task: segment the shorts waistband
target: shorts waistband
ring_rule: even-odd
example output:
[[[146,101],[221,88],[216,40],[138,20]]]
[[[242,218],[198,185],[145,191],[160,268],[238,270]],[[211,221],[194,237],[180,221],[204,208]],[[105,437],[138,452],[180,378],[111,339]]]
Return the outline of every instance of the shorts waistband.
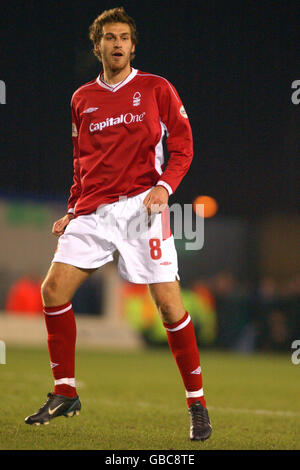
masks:
[[[129,200],[132,200],[136,198],[141,198],[145,197],[148,192],[150,192],[153,187],[152,187],[136,195],[127,197],[128,196],[120,196],[118,200],[111,203],[103,204],[97,207],[96,211],[94,212],[97,214],[101,214],[107,212],[108,212],[115,207],[123,203],[125,203]]]

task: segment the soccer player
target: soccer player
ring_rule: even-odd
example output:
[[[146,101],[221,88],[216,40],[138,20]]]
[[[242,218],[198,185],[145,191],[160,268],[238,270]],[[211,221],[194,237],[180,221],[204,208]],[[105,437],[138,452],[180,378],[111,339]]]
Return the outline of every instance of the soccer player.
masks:
[[[148,285],[166,330],[169,345],[183,380],[190,419],[190,440],[202,440],[208,439],[212,431],[204,397],[199,354],[191,317],[184,309],[178,279],[177,255],[172,233],[165,229],[164,216],[169,197],[176,189],[189,168],[193,157],[192,133],[187,115],[176,90],[165,78],[135,69],[131,65],[137,42],[136,24],[121,7],[102,12],[90,26],[90,37],[94,46],[94,53],[102,63],[103,70],[98,77],[77,89],[72,98],[72,133],[74,153],[74,177],[66,215],[54,223],[52,232],[59,237],[57,250],[42,286],[42,295],[48,339],[48,346],[55,388],[38,412],[24,419],[27,424],[46,424],[56,416],[72,416],[79,413],[81,405],[76,389],[74,367],[76,327],[71,301],[76,290],[96,269],[113,260],[115,250],[119,253],[118,269],[122,277],[133,283]],[[124,236],[124,225],[132,227],[143,212],[147,220],[147,228],[137,236]],[[166,133],[169,158],[165,166],[162,141]]]

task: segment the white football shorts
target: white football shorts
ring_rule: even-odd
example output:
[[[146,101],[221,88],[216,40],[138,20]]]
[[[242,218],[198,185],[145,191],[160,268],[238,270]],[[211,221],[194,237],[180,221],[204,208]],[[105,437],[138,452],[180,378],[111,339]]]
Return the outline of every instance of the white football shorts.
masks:
[[[70,221],[63,235],[59,237],[57,249],[52,262],[60,262],[86,269],[93,269],[98,268],[109,262],[113,261],[113,253],[117,250],[119,254],[118,267],[120,275],[129,282],[140,284],[147,284],[163,282],[171,282],[179,278],[177,255],[173,236],[170,230],[168,209],[162,213],[149,214],[143,205],[143,201],[150,189],[138,195],[128,198],[122,198],[116,202],[99,206],[94,213],[79,216]]]

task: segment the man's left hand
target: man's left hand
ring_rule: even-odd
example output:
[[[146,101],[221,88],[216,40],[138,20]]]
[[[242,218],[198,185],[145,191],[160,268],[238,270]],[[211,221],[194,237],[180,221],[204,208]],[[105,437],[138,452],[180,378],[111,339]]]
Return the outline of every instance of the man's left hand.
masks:
[[[143,204],[147,210],[149,215],[152,213],[161,213],[166,208],[168,204],[169,194],[166,188],[161,185],[158,185],[155,187],[148,193],[143,202]]]

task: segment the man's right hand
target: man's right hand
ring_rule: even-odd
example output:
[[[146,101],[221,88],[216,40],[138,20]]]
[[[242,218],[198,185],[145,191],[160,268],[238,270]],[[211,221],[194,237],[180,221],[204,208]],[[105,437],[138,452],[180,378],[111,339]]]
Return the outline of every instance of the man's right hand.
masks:
[[[59,237],[60,236],[64,233],[65,229],[71,220],[74,219],[74,215],[70,213],[68,213],[63,217],[55,222],[54,223],[52,228],[52,232],[55,236]]]

